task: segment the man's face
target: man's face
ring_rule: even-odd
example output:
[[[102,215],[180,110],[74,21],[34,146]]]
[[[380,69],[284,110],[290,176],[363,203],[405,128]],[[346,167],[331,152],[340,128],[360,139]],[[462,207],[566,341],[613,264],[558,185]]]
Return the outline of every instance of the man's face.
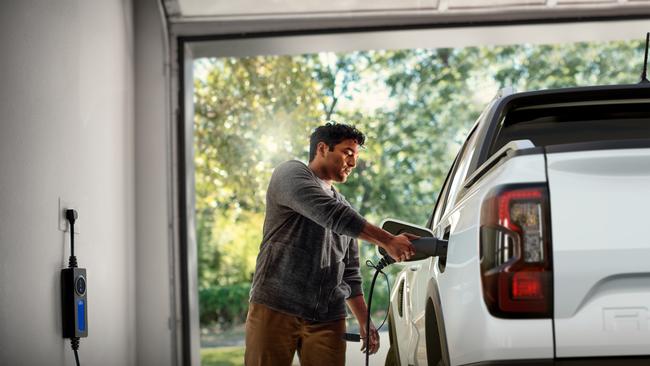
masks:
[[[353,169],[356,165],[359,151],[359,146],[355,139],[347,139],[334,146],[333,151],[330,151],[328,146],[323,143],[324,147],[324,163],[330,179],[336,182],[345,182]]]

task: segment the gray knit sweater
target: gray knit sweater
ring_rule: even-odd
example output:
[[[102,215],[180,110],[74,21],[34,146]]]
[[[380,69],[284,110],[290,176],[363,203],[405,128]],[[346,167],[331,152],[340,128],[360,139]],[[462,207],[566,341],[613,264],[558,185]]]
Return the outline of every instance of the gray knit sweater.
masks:
[[[267,192],[266,203],[266,213],[263,231],[263,237],[258,257],[250,295],[250,302],[263,304],[273,309],[312,321],[330,321],[346,317],[345,299],[362,294],[357,237],[365,224],[364,218],[359,215],[340,194],[333,189],[327,192],[322,183],[306,165],[298,161],[288,161],[278,166],[273,173]]]

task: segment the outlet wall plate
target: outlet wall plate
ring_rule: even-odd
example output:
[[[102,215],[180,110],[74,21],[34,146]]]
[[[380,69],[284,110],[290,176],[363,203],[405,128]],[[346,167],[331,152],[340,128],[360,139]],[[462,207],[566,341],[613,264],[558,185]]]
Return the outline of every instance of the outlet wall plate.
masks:
[[[69,232],[69,224],[65,217],[65,213],[66,209],[72,208],[76,210],[79,214],[79,218],[75,221],[74,230],[75,234],[80,234],[80,229],[82,225],[83,220],[82,216],[84,212],[79,202],[77,202],[59,197],[58,200],[58,229],[63,232]]]

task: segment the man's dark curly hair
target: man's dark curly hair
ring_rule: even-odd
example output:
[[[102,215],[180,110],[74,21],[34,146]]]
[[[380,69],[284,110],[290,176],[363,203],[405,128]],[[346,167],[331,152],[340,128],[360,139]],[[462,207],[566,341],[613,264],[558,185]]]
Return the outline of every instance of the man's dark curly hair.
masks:
[[[315,158],[317,146],[319,142],[325,142],[329,147],[330,151],[333,151],[335,146],[345,140],[352,139],[361,147],[365,144],[365,135],[354,126],[333,122],[328,122],[327,124],[317,127],[311,135],[310,140],[309,163]]]

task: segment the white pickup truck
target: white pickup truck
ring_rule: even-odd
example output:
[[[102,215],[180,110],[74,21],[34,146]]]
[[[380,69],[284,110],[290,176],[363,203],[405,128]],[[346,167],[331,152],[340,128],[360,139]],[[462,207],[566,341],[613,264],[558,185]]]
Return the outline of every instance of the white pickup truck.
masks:
[[[389,220],[385,226],[395,233],[405,231],[449,240],[446,255],[403,263],[392,292],[389,316],[391,346],[386,365],[650,365],[650,83],[633,85],[589,87],[518,93],[496,97],[475,123],[454,162],[426,228]]]

